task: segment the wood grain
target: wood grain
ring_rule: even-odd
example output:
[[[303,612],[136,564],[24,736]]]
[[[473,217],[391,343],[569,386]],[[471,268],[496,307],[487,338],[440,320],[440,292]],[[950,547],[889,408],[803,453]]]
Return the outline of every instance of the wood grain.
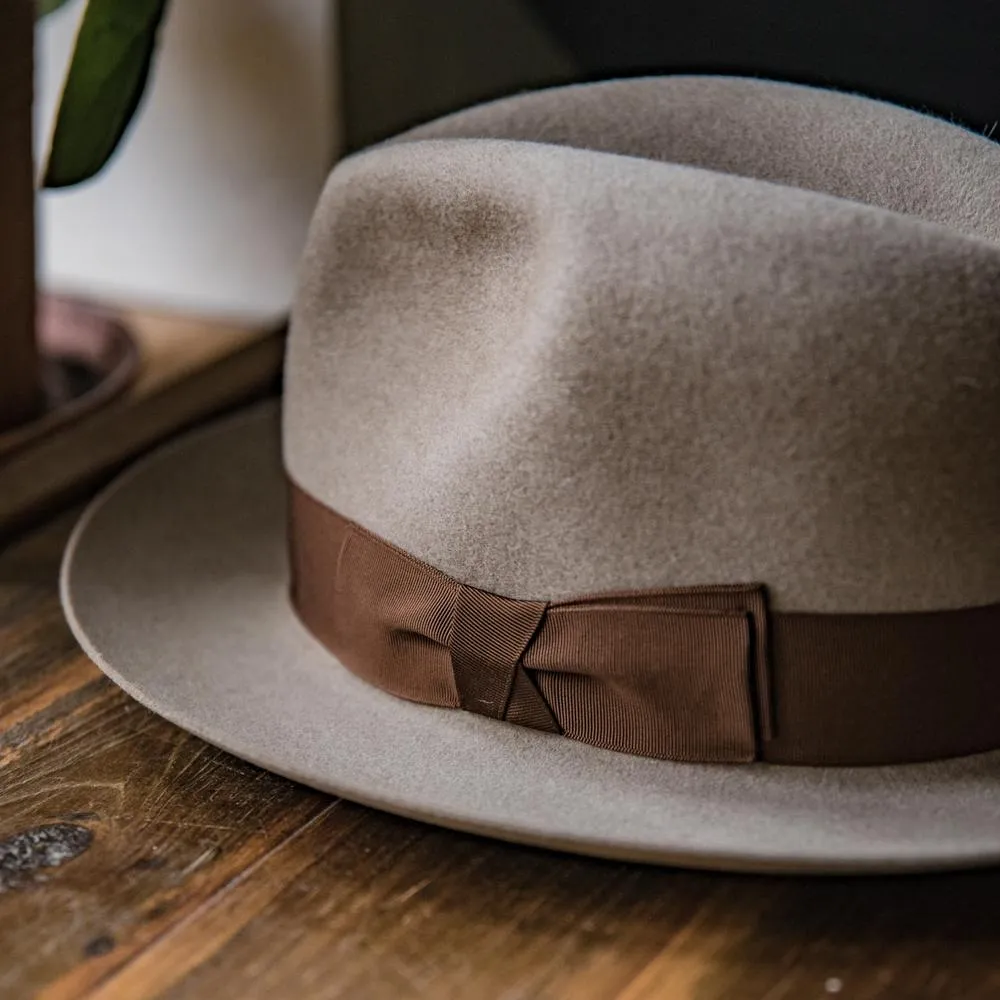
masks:
[[[89,831],[93,840],[79,856],[56,868],[39,867],[0,897],[0,996],[79,997],[328,806],[325,798],[229,757],[150,714],[120,692],[79,652],[62,622],[54,587],[58,556],[70,522],[65,520],[54,528],[8,551],[0,561],[0,844],[23,832],[65,823]]]
[[[160,720],[118,691],[76,650],[61,618],[55,594],[55,569],[71,518],[64,518],[14,544],[0,558],[0,997],[249,1000],[257,998],[580,998],[584,1000],[805,1000],[989,1000],[1000,996],[1000,871],[885,879],[801,879],[714,875],[573,858],[442,831],[324,796],[246,765]]]

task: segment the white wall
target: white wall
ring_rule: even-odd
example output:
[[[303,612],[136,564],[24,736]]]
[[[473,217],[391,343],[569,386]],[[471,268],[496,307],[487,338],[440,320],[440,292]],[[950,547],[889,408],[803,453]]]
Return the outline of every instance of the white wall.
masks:
[[[120,153],[94,181],[74,189],[42,193],[39,224],[41,278],[48,287],[125,303],[238,318],[269,319],[282,315],[291,298],[297,261],[310,215],[339,143],[335,18],[333,0],[171,0],[151,88]],[[82,5],[76,0],[37,28],[36,149],[44,148]]]

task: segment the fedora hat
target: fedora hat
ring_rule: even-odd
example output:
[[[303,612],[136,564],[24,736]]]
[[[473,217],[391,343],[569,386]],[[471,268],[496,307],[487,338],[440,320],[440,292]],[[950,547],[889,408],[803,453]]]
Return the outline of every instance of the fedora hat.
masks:
[[[670,77],[576,86],[514,97],[450,116],[344,160],[334,169],[314,215],[291,322],[283,397],[174,442],[127,472],[87,509],[65,554],[61,595],[74,635],[110,678],[154,711],[245,759],[318,788],[431,823],[569,851],[659,863],[773,871],[894,871],[967,866],[1000,861],[1000,147],[950,123],[856,96],[748,79]]]

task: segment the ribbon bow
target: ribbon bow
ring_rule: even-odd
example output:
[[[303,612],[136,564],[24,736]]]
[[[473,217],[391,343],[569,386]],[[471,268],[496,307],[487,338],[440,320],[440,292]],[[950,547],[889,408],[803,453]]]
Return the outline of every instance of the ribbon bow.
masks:
[[[744,762],[756,759],[758,739],[770,734],[765,594],[761,586],[728,586],[602,594],[561,602],[515,600],[462,584],[328,509],[300,491],[293,491],[293,600],[303,621],[350,671],[396,696],[431,705],[455,708],[581,740],[597,746],[675,760]]]

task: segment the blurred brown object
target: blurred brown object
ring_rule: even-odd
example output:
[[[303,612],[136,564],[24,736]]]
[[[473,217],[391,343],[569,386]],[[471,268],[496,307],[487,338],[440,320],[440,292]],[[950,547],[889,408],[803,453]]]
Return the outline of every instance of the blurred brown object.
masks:
[[[213,415],[277,389],[284,344],[283,329],[188,316],[127,312],[121,315],[122,323],[130,331],[142,362],[137,378],[109,400],[60,424],[57,432],[37,435],[30,445],[0,454],[0,546],[12,531],[39,520],[60,505],[107,479],[133,457],[177,431]]]
[[[4,0],[0,5],[0,218],[2,225],[0,244],[0,432],[32,419],[39,413],[43,401],[35,336],[34,239],[34,194],[32,150],[33,44],[34,0]]]
[[[34,340],[38,354],[35,379],[29,381],[25,376],[22,385],[39,384],[41,389],[41,405],[29,419],[17,421],[6,429],[0,428],[0,470],[13,453],[26,448],[116,396],[132,382],[139,369],[140,356],[132,336],[111,312],[88,303],[55,296],[40,296],[36,302]]]

